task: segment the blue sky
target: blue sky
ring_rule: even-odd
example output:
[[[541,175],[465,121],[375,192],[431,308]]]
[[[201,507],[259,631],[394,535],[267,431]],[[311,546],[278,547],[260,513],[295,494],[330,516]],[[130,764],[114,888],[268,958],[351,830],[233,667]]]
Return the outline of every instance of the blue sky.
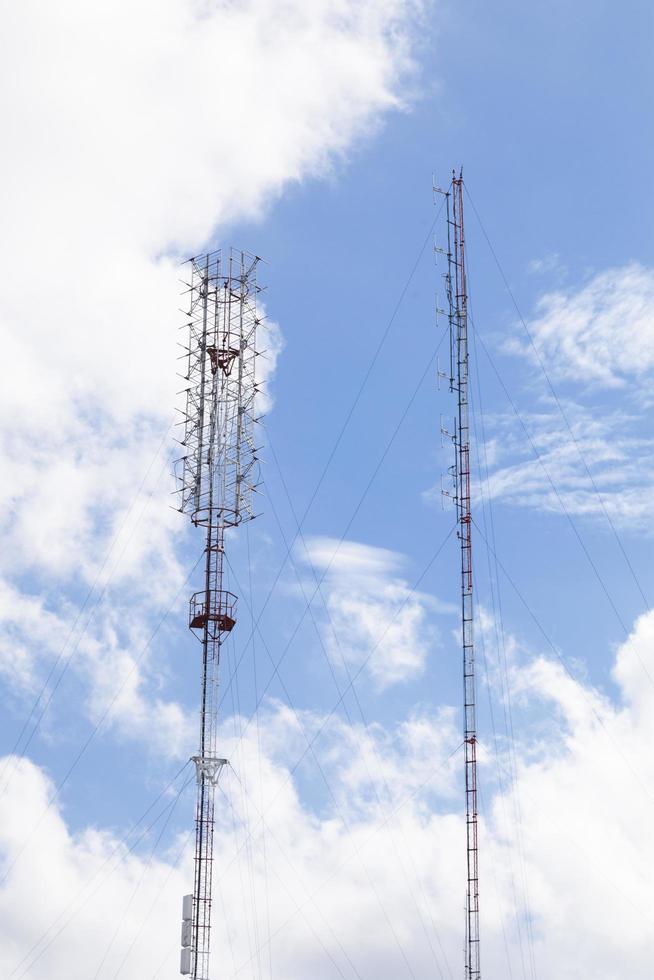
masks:
[[[224,655],[225,698],[223,738],[235,772],[226,776],[218,839],[221,914],[215,937],[229,977],[453,975],[459,971],[464,892],[457,619],[458,555],[451,508],[439,495],[452,454],[439,429],[455,407],[432,362],[443,328],[434,311],[445,304],[434,248],[446,231],[431,189],[463,165],[473,335],[475,518],[480,532],[493,533],[499,566],[475,533],[482,793],[482,940],[488,976],[577,977],[582,963],[598,977],[647,977],[653,925],[638,906],[649,887],[640,826],[654,775],[648,758],[654,650],[652,542],[652,387],[654,352],[650,93],[652,12],[646,3],[550,5],[386,2],[208,4],[202,12],[188,0],[93,11],[71,0],[44,18],[29,4],[12,14],[7,54],[7,226],[0,318],[6,348],[1,449],[6,472],[0,606],[2,856],[3,976],[175,976],[180,896],[189,888],[194,785],[179,771],[195,748],[200,649],[183,624],[201,540],[170,507],[179,259],[230,243],[262,255],[270,353],[259,518],[229,539],[230,588],[240,596],[240,621]],[[167,810],[126,856],[119,843],[163,790]],[[250,604],[258,614],[282,568],[252,644]],[[111,877],[102,868],[117,847],[121,856]],[[189,65],[188,78],[173,78],[170,63]],[[239,735],[265,687],[261,710]]]

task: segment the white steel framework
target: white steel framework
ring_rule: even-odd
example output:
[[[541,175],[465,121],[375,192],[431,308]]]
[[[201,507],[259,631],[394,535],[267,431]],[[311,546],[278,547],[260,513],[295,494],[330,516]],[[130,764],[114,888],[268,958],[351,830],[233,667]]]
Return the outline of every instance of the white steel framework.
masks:
[[[195,862],[193,895],[185,897],[183,914],[181,972],[195,980],[209,980],[215,788],[226,761],[219,756],[217,743],[219,666],[221,645],[236,623],[236,597],[223,588],[225,531],[252,517],[253,472],[256,460],[253,432],[255,420],[257,310],[257,256],[232,249],[228,252],[218,251],[191,259],[189,265],[186,359],[186,404],[183,421],[183,456],[178,463],[178,491],[181,496],[180,509],[205,530],[204,586],[190,598],[189,627],[201,641],[202,651],[199,752],[194,758],[197,780]]]

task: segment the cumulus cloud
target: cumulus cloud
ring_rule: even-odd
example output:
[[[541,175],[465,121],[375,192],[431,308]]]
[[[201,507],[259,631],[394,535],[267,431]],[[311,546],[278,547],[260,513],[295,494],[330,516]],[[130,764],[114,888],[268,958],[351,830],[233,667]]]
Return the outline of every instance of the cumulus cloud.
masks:
[[[81,611],[71,601],[52,605],[41,595],[31,595],[0,582],[0,673],[6,692],[23,710],[26,700],[33,704],[21,737],[29,742],[36,733],[69,737],[80,723],[87,730],[98,725],[103,735],[113,730],[121,740],[134,738],[166,759],[188,756],[195,741],[196,720],[175,701],[166,700],[161,691],[166,673],[154,643],[158,633],[131,604],[114,596],[109,601],[96,591]],[[83,683],[87,693],[77,710],[71,711],[65,693],[69,688],[69,673]]]
[[[517,674],[520,683],[529,690],[531,699],[557,711],[557,722],[551,726],[549,739],[541,742],[539,756],[519,769],[525,843],[533,885],[533,901],[539,945],[539,959],[545,966],[544,976],[574,977],[588,967],[600,977],[616,977],[628,972],[644,979],[648,970],[647,962],[654,940],[654,924],[647,909],[649,845],[639,832],[640,815],[654,806],[651,788],[654,772],[648,755],[654,687],[643,666],[651,673],[654,657],[652,638],[654,615],[651,611],[638,619],[630,636],[618,650],[613,675],[619,689],[616,699],[570,678],[560,665],[539,657]],[[555,937],[555,947],[548,956],[545,947]]]
[[[225,721],[222,741],[232,763],[219,792],[215,901],[215,950],[226,976],[269,975],[270,954],[273,974],[290,978],[367,975],[390,979],[410,970],[416,975],[456,976],[460,959],[465,862],[464,824],[459,803],[461,757],[455,715],[415,716],[391,732],[332,719],[325,729],[323,717],[272,705],[260,715],[261,740],[251,728],[241,740],[242,718]],[[517,734],[515,780],[495,778],[509,763],[485,750],[480,773],[483,807],[480,825],[482,935],[485,970],[494,975],[530,976],[531,957],[541,980],[572,980],[586,971],[601,980],[627,975],[647,980],[654,932],[649,906],[651,847],[642,829],[654,800],[650,752],[654,688],[644,680],[638,657],[654,668],[654,612],[639,618],[630,640],[617,651],[614,673],[618,693],[613,697],[569,676],[558,663],[537,655],[510,666],[511,687],[530,715],[546,706],[551,721],[546,739]],[[0,847],[6,879],[0,888],[2,976],[38,980],[63,974],[86,980],[113,939],[101,976],[124,975],[164,975],[175,970],[181,895],[189,888],[192,842],[177,837],[149,858],[159,823],[131,855],[113,832],[91,828],[72,834],[55,804],[34,832],[16,814],[42,812],[51,791],[46,775],[23,759],[10,796],[0,797]],[[316,749],[331,792],[313,801],[299,794],[296,762],[310,738],[323,727]],[[36,942],[21,970],[11,971]],[[41,940],[55,937],[40,959]],[[39,885],[44,875],[52,884],[45,895]],[[303,763],[316,773],[315,760]]]
[[[269,0],[204,5],[185,0],[124,2],[93,11],[77,0],[46,9],[29,2],[12,10],[5,25],[3,115],[9,136],[0,169],[4,191],[0,329],[4,351],[0,414],[7,421],[0,442],[11,465],[3,514],[9,522],[34,509],[30,484],[51,482],[50,509],[65,489],[66,515],[51,514],[56,526],[75,527],[69,550],[81,553],[90,543],[84,529],[98,510],[112,506],[96,492],[99,480],[124,500],[135,460],[149,457],[173,408],[178,276],[177,255],[201,249],[221,222],[257,215],[288,182],[327,170],[332,160],[379,121],[380,114],[400,104],[400,81],[410,69],[410,24],[420,5],[404,0],[365,3],[287,2],[281,7]],[[94,481],[93,472],[102,451],[114,462]],[[38,564],[41,554],[27,547],[22,558]],[[154,421],[156,432],[146,446],[144,429]]]
[[[554,377],[611,388],[618,388],[637,381],[651,394],[651,374],[654,364],[654,270],[635,262],[613,268],[595,274],[581,287],[549,292],[540,298],[529,326],[540,354]],[[515,341],[510,348],[533,358],[533,350],[529,344]]]
[[[406,955],[417,969],[431,965],[443,976],[460,917],[444,889],[423,872],[425,858],[447,881],[453,877],[462,840],[461,819],[432,811],[432,803],[439,798],[438,781],[449,782],[455,762],[456,737],[448,724],[436,726],[427,719],[414,719],[404,727],[393,747],[374,729],[352,731],[341,751],[323,758],[323,771],[335,792],[324,812],[302,802],[289,769],[297,748],[297,720],[283,706],[261,720],[266,756],[259,756],[256,737],[224,740],[235,771],[227,772],[219,795],[215,885],[215,950],[229,976],[267,972],[269,949],[275,971],[287,977],[332,976],[334,970],[398,969]],[[162,824],[157,822],[134,855],[114,834],[94,828],[71,835],[58,808],[52,806],[34,829],[13,820],[3,821],[0,842],[5,880],[0,888],[0,904],[10,912],[2,927],[10,938],[0,952],[3,975],[36,979],[61,973],[86,979],[107,955],[100,975],[112,976],[125,960],[124,975],[153,975],[160,964],[164,976],[176,967],[181,899],[191,880],[192,841],[175,840],[153,858],[148,854]],[[400,770],[409,750],[411,776],[386,783],[391,788],[381,801],[362,790],[364,779],[350,770],[343,781],[340,767],[361,734],[375,760],[385,756],[384,778]],[[12,790],[12,802],[39,819],[53,790],[45,774],[22,759]],[[45,899],[31,915],[28,907],[36,898],[34,868],[54,882]],[[299,722],[310,735],[324,720],[304,713]],[[344,732],[339,722],[327,738],[336,745]],[[144,824],[165,809],[159,804]],[[133,841],[144,828],[139,827],[128,840]]]
[[[429,650],[438,642],[438,634],[430,614],[445,608],[437,600],[412,589],[402,574],[404,560],[402,556],[387,549],[324,537],[307,539],[306,548],[298,549],[299,560],[308,563],[324,581],[321,590],[326,606],[327,618],[323,625],[324,642],[334,662],[365,666],[378,688],[383,689],[392,684],[411,680],[422,672]]]
[[[325,720],[305,712],[299,719],[281,705],[260,719],[267,753],[261,757],[253,730],[245,739],[227,736],[228,727],[241,728],[242,718],[226,722],[224,744],[234,769],[225,773],[219,795],[215,887],[215,946],[230,977],[250,973],[267,960],[270,941],[275,968],[287,977],[329,976],[334,964],[357,961],[359,970],[382,965],[386,955],[396,964],[409,949],[412,934],[421,935],[420,958],[444,964],[446,954],[432,935],[433,953],[423,931],[427,920],[441,904],[439,924],[458,921],[457,908],[448,909],[444,894],[429,909],[412,876],[434,814],[422,807],[439,796],[438,784],[451,781],[457,738],[448,723],[438,728],[428,719],[415,719],[403,726],[393,746],[375,729],[346,732],[340,722],[326,736],[333,749],[323,759],[323,771],[335,792],[324,814],[302,802],[289,769],[303,740],[296,738],[299,724],[309,737]],[[159,831],[173,795],[166,796],[124,843],[113,833],[91,828],[72,835],[56,805],[46,809],[53,790],[46,775],[25,760],[18,760],[10,797],[0,797],[0,806],[33,815],[34,828],[15,818],[1,821],[0,852],[5,879],[0,887],[0,903],[9,914],[3,921],[8,939],[0,953],[3,975],[34,979],[61,974],[87,979],[107,955],[101,975],[112,976],[127,954],[125,975],[153,975],[162,961],[164,976],[176,967],[181,899],[192,879],[192,840],[174,839],[152,857],[149,853]],[[361,785],[366,780],[349,768],[345,780],[339,774],[359,734],[366,740],[370,764],[385,755],[385,777],[400,771],[406,751],[411,751],[409,775],[386,784],[393,789],[373,803]],[[440,833],[433,835],[428,848],[438,866],[452,865],[453,842],[461,837],[460,821],[445,817]],[[53,883],[45,901],[37,901],[35,867]],[[394,926],[385,939],[377,930],[379,916],[391,915]],[[153,827],[133,854],[127,849],[152,822]],[[417,932],[407,912],[407,901],[422,924]],[[390,863],[386,851],[392,842],[398,845]],[[28,907],[36,900],[35,915]]]
[[[91,583],[100,583],[124,610],[128,593],[147,616],[172,602],[184,577],[179,560],[179,541],[186,527],[167,506],[173,413],[181,283],[179,259],[211,245],[217,229],[234,220],[258,219],[286,186],[309,176],[323,176],[391,111],[401,107],[413,69],[411,51],[422,0],[246,1],[124,0],[99,8],[74,0],[46,6],[29,0],[8,10],[3,29],[0,98],[6,139],[0,169],[3,196],[2,279],[0,286],[0,340],[3,350],[0,386],[0,528],[4,543],[0,563],[7,591],[21,583],[29,602],[43,588],[50,592],[49,612],[63,620]],[[282,341],[278,325],[267,320],[262,327],[262,380],[271,380]],[[24,684],[28,684],[29,633],[24,630],[19,661]],[[17,627],[9,617],[3,635]]]
[[[178,909],[175,892],[181,887],[182,876],[173,866],[173,855],[180,845],[174,841],[170,852],[146,857],[173,803],[165,798],[133,836],[122,842],[110,832],[90,826],[76,835],[70,832],[57,805],[49,806],[54,790],[46,774],[25,759],[12,760],[17,770],[9,792],[3,795],[0,807],[3,812],[0,838],[3,883],[0,892],[6,926],[2,970],[3,976],[38,978],[67,975],[88,978],[95,972],[116,928],[120,927],[118,947],[112,945],[106,967],[117,969],[131,941],[138,939],[149,947],[135,946],[128,974],[153,972],[152,952],[162,941],[162,923],[173,922]],[[129,852],[140,842],[141,852]]]

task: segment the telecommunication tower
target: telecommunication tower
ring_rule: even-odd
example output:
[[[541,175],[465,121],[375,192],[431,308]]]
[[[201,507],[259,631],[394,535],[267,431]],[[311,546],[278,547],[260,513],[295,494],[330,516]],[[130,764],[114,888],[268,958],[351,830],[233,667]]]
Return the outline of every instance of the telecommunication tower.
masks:
[[[221,771],[228,761],[219,756],[217,741],[218,686],[221,645],[236,623],[236,597],[223,587],[225,531],[253,517],[252,498],[256,451],[253,437],[256,385],[256,333],[260,319],[257,312],[257,267],[260,259],[244,251],[220,250],[189,260],[188,300],[185,353],[186,404],[183,421],[183,456],[178,462],[178,491],[181,497],[180,510],[189,515],[193,524],[205,530],[203,587],[190,598],[189,627],[200,641],[202,650],[199,753],[192,758],[196,768],[197,790],[194,880],[193,893],[183,898],[180,972],[196,980],[209,980],[215,791]]]
[[[454,171],[448,192],[434,189],[445,196],[447,225],[447,271],[445,276],[450,334],[450,390],[457,395],[457,411],[453,440],[455,449],[454,492],[460,550],[461,601],[461,627],[463,667],[465,786],[467,877],[466,898],[465,980],[480,980],[478,837],[476,695],[473,619],[473,597],[471,489],[469,413],[469,368],[467,292],[463,202],[464,184],[461,170],[458,177]]]

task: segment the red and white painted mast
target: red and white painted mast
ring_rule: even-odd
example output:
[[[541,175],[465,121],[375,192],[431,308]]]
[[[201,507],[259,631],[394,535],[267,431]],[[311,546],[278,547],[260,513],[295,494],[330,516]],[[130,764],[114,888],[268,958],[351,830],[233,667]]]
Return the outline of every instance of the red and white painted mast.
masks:
[[[450,388],[457,396],[457,413],[454,436],[455,454],[455,499],[460,549],[461,605],[461,630],[463,662],[466,846],[467,863],[465,966],[465,980],[480,980],[478,836],[477,762],[476,692],[473,617],[473,590],[470,444],[469,417],[469,349],[463,194],[464,186],[462,172],[457,176],[454,172],[449,190],[445,192],[447,215],[447,252],[448,268],[445,278],[448,297],[451,351]]]

